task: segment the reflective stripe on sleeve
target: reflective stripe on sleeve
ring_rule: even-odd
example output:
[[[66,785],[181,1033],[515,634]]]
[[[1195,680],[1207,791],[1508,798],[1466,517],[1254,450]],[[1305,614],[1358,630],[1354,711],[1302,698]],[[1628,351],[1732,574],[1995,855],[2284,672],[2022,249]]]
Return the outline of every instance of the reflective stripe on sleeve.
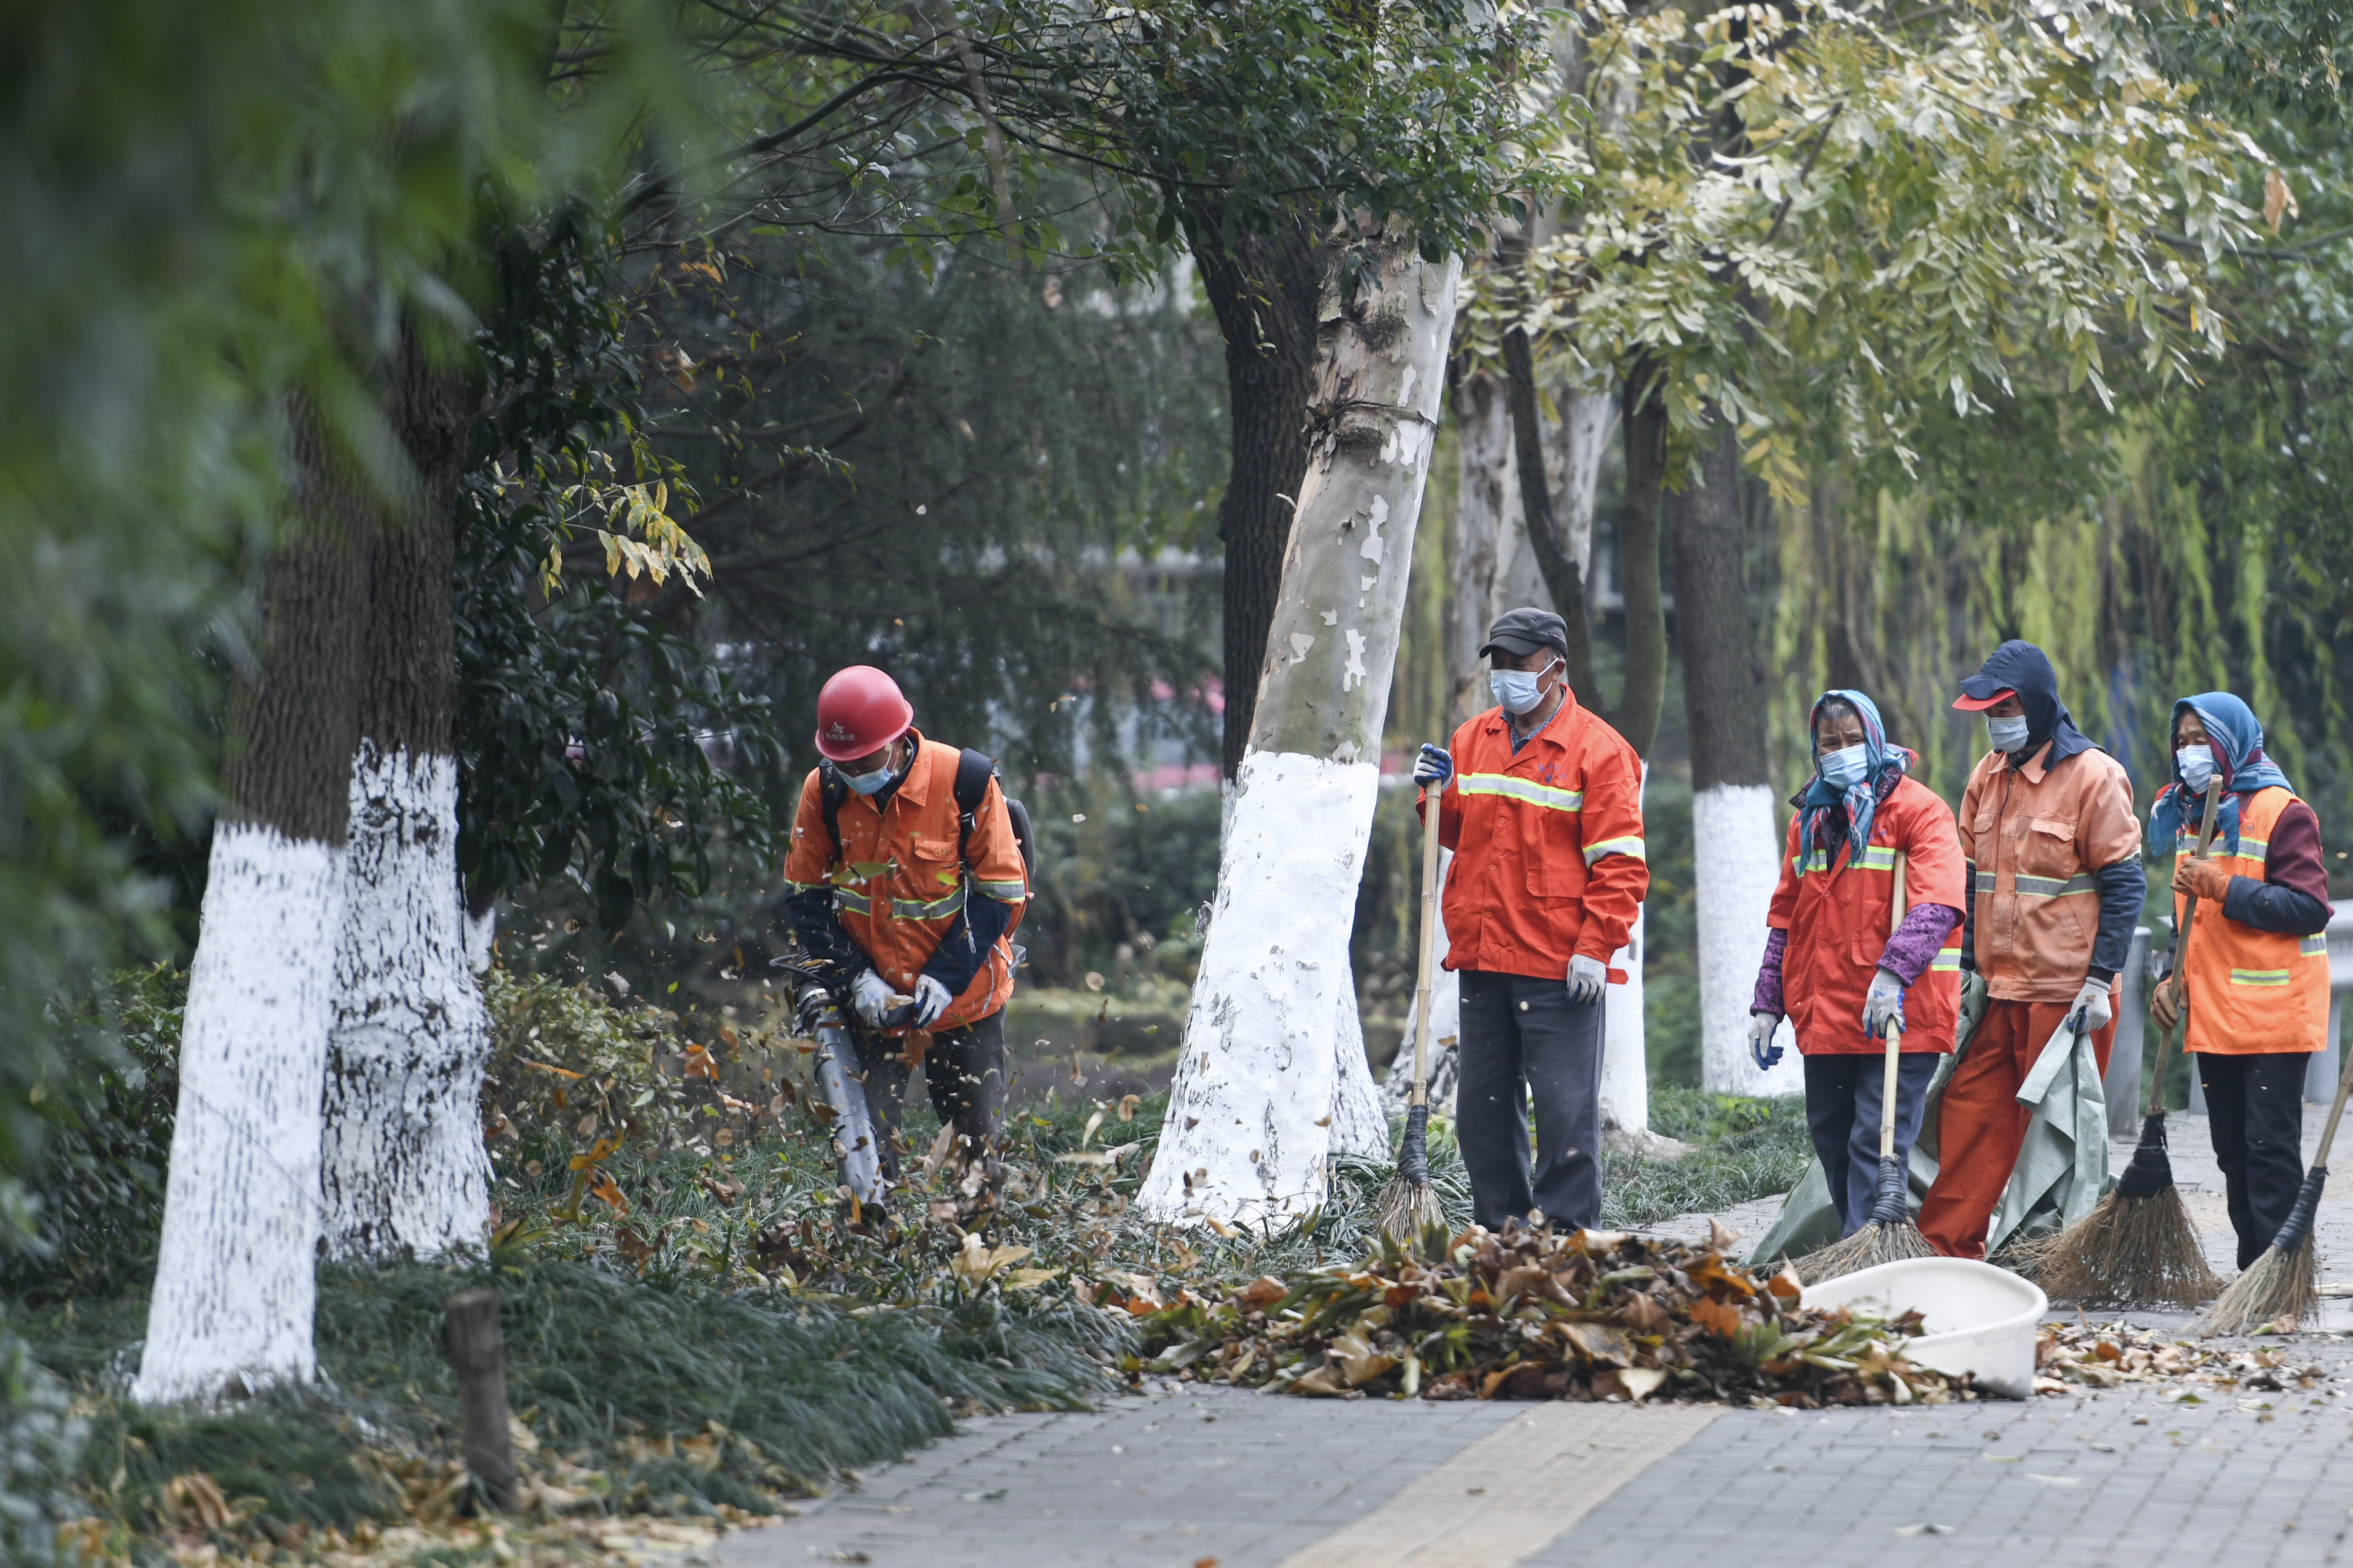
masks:
[[[908,900],[892,900],[886,901],[888,918],[899,920],[927,920],[954,914],[965,907],[966,898],[965,889],[960,886],[955,893],[940,900],[926,902]]]
[[[2327,945],[2325,934],[2306,935],[2299,940],[2299,956],[2327,958]]]
[[[838,909],[849,912],[871,915],[873,911],[873,902],[867,895],[852,892],[846,889],[836,888],[835,897]]]
[[[1860,857],[1851,859],[1852,868],[1873,870],[1894,870],[1896,851],[1893,846],[1866,846]]]
[[[1501,796],[1545,808],[1571,812],[1581,812],[1582,792],[1557,788],[1514,776],[1494,773],[1458,774],[1458,786],[1462,795]]]
[[[1972,886],[1977,892],[1992,892],[1996,885],[1996,877],[1994,873],[1984,871],[1975,871]]]
[[[979,880],[974,884],[975,890],[986,896],[1008,902],[1018,902],[1026,898],[1027,889],[1026,883],[1020,880],[1000,881]]]
[[[1960,954],[1958,949],[1947,949],[1937,952],[1929,967],[1932,973],[1940,972],[1958,973],[1960,966]]]
[[[2097,891],[2096,881],[2088,874],[2081,874],[2066,879],[2031,877],[2021,874],[2014,877],[2015,890],[2019,895],[2028,897],[2052,898]]]
[[[1646,861],[1645,841],[1641,837],[1626,837],[1599,841],[1585,847],[1582,854],[1588,868],[1609,855],[1617,854]]]

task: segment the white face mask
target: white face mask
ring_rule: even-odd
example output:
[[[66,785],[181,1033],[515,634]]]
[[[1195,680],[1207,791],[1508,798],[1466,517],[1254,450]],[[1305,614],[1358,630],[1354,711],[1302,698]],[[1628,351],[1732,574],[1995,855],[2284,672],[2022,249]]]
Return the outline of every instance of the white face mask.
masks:
[[[2014,752],[2021,750],[2028,743],[2030,727],[2028,720],[2021,716],[2011,718],[1989,718],[1986,721],[1989,742],[1995,750],[2005,752]]]
[[[2184,747],[2177,752],[2177,764],[2182,781],[2192,793],[2202,794],[2215,775],[2216,766],[2210,744],[2202,743]]]
[[[1542,670],[1535,672],[1499,669],[1492,671],[1490,677],[1491,691],[1499,705],[1514,715],[1525,714],[1537,707],[1543,700],[1542,678],[1561,661],[1556,660]]]

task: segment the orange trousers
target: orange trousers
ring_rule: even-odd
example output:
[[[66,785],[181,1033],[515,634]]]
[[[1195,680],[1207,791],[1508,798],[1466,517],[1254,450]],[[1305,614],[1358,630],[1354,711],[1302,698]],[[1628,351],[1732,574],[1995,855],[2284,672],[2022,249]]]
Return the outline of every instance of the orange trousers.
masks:
[[[1926,1238],[1941,1255],[1983,1258],[1990,1221],[2012,1172],[2032,1112],[2014,1097],[2045,1046],[2067,1016],[2067,1004],[1991,1000],[1963,1058],[1941,1097],[1938,1125],[1939,1173],[1924,1201],[1917,1224]],[[2116,1024],[2114,1018],[2093,1036],[2100,1071],[2105,1071]]]

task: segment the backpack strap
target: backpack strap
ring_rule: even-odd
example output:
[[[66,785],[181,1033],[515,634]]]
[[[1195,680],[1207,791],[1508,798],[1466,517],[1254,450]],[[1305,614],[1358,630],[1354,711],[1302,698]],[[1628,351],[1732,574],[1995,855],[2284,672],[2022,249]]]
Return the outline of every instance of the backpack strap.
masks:
[[[959,861],[966,861],[969,839],[976,826],[976,814],[985,800],[988,783],[996,776],[997,765],[993,758],[976,750],[965,748],[960,753],[954,782],[954,797],[958,807],[960,824]]]
[[[839,862],[842,853],[842,840],[839,825],[839,812],[850,792],[847,780],[830,761],[821,759],[819,763],[820,800],[823,820],[832,842],[834,861]]]

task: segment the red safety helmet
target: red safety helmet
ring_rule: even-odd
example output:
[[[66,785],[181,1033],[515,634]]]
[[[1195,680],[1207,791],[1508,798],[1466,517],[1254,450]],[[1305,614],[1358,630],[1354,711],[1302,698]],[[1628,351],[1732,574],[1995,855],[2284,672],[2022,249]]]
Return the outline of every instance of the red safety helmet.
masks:
[[[913,709],[893,679],[880,668],[862,665],[845,668],[830,678],[822,688],[818,701],[817,748],[825,758],[840,763],[862,758],[895,742],[911,729]]]

